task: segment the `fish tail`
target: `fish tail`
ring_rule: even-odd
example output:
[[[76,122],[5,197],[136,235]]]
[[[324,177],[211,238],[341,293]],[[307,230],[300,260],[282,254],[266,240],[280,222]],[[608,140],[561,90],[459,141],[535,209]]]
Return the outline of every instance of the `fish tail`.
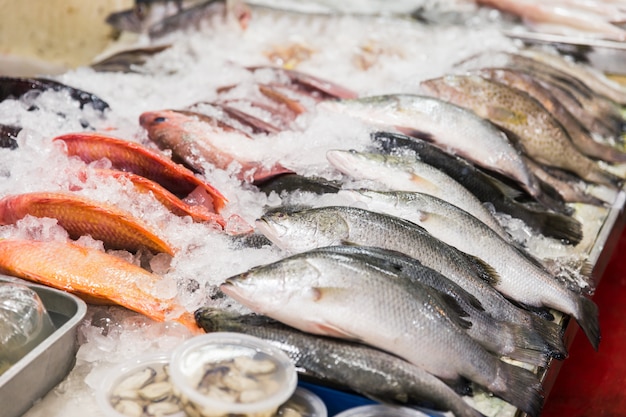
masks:
[[[560,240],[564,240],[573,245],[577,245],[583,238],[582,224],[575,218],[558,213],[546,212],[536,212],[538,224],[540,224],[541,233],[546,236],[556,238]]]
[[[601,184],[614,187],[619,187],[624,183],[624,179],[603,169],[598,165],[594,162],[591,170],[587,174],[583,179]]]
[[[538,417],[542,409],[544,399],[541,384],[535,374],[523,368],[519,367],[500,361],[497,376],[489,388],[495,395],[526,413],[532,417]]]
[[[540,334],[533,327],[525,327],[510,323],[504,323],[504,329],[509,336],[508,347],[510,345],[509,352],[503,352],[504,356],[526,363],[541,367],[547,366],[548,357],[547,353],[550,352],[550,347]]]
[[[537,316],[531,315],[532,326],[538,334],[540,334],[543,339],[549,347],[548,354],[553,358],[561,360],[565,359],[568,355],[567,349],[564,344],[562,328],[555,323],[541,318]]]
[[[564,200],[555,187],[541,180],[537,179],[537,192],[533,196],[537,202],[547,209],[566,215],[570,214],[571,209],[566,205]]]
[[[596,351],[598,350],[601,336],[598,315],[598,307],[592,300],[583,296],[579,296],[576,311],[574,315],[578,323]]]

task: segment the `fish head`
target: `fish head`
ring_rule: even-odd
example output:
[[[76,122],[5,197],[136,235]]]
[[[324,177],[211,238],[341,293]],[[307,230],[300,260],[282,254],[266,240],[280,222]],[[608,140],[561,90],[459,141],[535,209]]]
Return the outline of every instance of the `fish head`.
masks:
[[[359,152],[355,150],[328,150],[326,156],[328,161],[337,169],[343,173],[358,179],[366,179],[375,180],[379,178],[380,172],[377,168],[384,164],[385,159],[384,155]]]
[[[145,112],[140,115],[139,121],[141,126],[147,131],[150,138],[155,141],[160,142],[165,138],[177,134],[179,135],[184,123],[188,121],[190,117],[184,114],[170,110]]]

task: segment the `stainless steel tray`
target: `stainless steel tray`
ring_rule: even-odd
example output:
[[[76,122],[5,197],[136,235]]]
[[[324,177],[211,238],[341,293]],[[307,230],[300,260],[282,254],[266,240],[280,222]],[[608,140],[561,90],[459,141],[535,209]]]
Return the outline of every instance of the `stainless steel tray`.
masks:
[[[0,414],[4,417],[17,417],[23,414],[39,399],[65,378],[75,364],[78,347],[77,334],[77,326],[85,316],[87,309],[86,304],[80,299],[68,293],[47,287],[30,283],[16,278],[0,275],[0,281],[8,281],[19,282],[26,285],[36,291],[49,313],[56,329],[51,335],[7,370],[0,377],[0,404],[2,408]]]

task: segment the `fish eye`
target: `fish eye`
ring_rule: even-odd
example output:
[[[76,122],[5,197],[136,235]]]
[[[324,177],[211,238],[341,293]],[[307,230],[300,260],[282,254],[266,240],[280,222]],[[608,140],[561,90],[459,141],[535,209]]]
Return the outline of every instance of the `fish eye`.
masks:
[[[161,116],[157,117],[154,120],[155,123],[159,123],[167,121],[166,120],[166,118]]]

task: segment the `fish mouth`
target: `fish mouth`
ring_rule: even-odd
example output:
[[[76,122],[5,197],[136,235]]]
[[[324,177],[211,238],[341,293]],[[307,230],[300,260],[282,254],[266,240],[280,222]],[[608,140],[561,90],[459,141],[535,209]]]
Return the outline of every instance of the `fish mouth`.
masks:
[[[257,230],[264,235],[271,241],[276,244],[281,238],[287,234],[287,227],[281,225],[271,221],[264,217],[263,217],[255,221],[255,226]]]

